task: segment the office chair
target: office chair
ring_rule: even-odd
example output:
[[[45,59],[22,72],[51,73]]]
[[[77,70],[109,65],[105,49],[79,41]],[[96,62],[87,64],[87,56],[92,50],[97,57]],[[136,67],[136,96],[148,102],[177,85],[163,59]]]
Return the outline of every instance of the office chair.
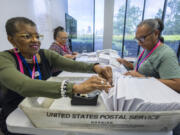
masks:
[[[179,44],[177,52],[177,57],[180,65],[180,42],[179,40]]]
[[[72,41],[70,37],[68,40],[68,44],[71,51],[72,51]]]

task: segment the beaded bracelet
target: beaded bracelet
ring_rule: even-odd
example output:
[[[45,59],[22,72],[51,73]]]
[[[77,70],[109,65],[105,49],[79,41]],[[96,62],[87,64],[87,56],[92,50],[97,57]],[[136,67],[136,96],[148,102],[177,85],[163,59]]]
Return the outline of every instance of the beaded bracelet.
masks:
[[[63,97],[67,97],[67,94],[66,96],[68,82],[67,80],[63,80],[61,84],[61,96]]]

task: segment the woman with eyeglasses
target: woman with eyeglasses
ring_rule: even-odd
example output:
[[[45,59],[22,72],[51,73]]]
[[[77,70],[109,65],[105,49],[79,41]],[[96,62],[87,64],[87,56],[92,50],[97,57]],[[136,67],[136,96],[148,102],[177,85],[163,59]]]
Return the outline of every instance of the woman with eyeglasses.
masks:
[[[58,27],[54,29],[54,33],[53,37],[54,35],[54,40],[55,40],[52,44],[49,49],[55,51],[61,55],[67,58],[71,58],[72,59],[77,58],[75,57],[79,54],[76,52],[72,52],[67,44],[68,36],[69,35],[65,32],[63,27],[59,26]]]
[[[0,127],[2,131],[5,135],[11,135],[12,133],[8,132],[5,121],[7,117],[12,111],[16,109],[19,103],[26,97],[47,97],[51,98],[70,97],[75,93],[87,93],[98,89],[107,91],[111,88],[112,78],[112,71],[110,67],[102,67],[97,64],[89,64],[81,62],[77,62],[70,59],[65,58],[57,53],[50,50],[40,49],[40,40],[43,36],[38,33],[36,28],[36,24],[32,21],[26,18],[22,17],[16,17],[9,19],[6,23],[6,30],[9,42],[13,45],[14,48],[6,51],[0,52],[0,83],[2,94],[2,109],[0,113]],[[94,76],[87,80],[79,84],[72,83],[65,80],[61,82],[56,82],[44,81],[51,76],[51,70],[53,67],[72,72],[93,72],[97,73],[102,77]]]
[[[77,52],[72,52],[69,47],[69,45],[67,45],[68,38],[68,34],[65,32],[63,27],[59,26],[58,27],[54,29],[54,35],[53,33],[54,41],[50,47],[49,49],[54,51],[63,56],[66,58],[75,59],[78,54]],[[60,73],[62,72],[62,71],[56,68],[53,68],[52,71],[52,76],[56,76]]]
[[[130,75],[136,77],[153,77],[157,78],[163,83],[178,92],[180,92],[180,67],[178,63],[177,57],[174,51],[169,47],[163,43],[164,41],[163,37],[161,37],[161,34],[164,28],[164,26],[161,20],[159,19],[148,19],[143,21],[137,26],[136,34],[135,38],[140,46],[144,49],[140,54],[138,57],[137,61],[133,64],[121,58],[117,59],[120,63],[125,65],[125,66],[131,70],[124,74],[126,75]]]

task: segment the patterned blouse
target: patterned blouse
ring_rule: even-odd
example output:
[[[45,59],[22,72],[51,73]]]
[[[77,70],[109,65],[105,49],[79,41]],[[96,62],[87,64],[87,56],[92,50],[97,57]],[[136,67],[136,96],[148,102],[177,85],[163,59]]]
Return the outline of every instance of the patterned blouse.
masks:
[[[63,56],[63,55],[68,54],[72,54],[71,50],[70,50],[69,46],[66,45],[62,47],[58,45],[58,43],[57,42],[53,42],[49,49],[55,51],[59,54]]]
[[[69,46],[65,45],[64,47],[60,47],[57,42],[53,42],[49,49],[54,51],[63,56],[66,54],[72,54],[71,50],[70,50]],[[58,75],[61,71],[60,70],[56,68],[52,68],[51,73],[52,71],[52,74],[56,76],[56,72]]]

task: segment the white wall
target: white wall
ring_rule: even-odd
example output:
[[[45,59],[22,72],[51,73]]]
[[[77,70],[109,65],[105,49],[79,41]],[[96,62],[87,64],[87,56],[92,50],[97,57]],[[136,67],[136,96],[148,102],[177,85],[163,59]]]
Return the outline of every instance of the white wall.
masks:
[[[65,13],[68,13],[68,0],[50,0],[51,2],[51,7],[52,11],[51,12],[51,16],[53,21],[52,23],[54,27],[55,25],[55,27],[60,25],[64,27],[65,27],[65,20],[64,22],[65,17]],[[63,22],[62,20],[63,18]]]
[[[8,42],[6,33],[5,28],[5,24],[7,20],[8,19],[12,17],[21,16],[23,16],[33,20],[37,25],[40,33],[44,35],[45,36],[43,42],[42,40],[42,44],[41,48],[49,48],[49,47],[53,40],[53,29],[58,26],[60,25],[64,27],[65,27],[65,12],[67,12],[67,4],[68,6],[67,0],[0,0],[0,47],[0,51],[12,48],[12,45]]]

